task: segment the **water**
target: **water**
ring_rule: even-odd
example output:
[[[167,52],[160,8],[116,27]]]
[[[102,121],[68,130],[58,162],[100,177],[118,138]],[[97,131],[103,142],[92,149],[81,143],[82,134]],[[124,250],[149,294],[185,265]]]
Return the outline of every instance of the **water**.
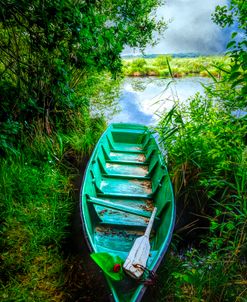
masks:
[[[175,103],[179,100],[185,102],[190,97],[194,95],[198,92],[202,95],[205,93],[202,84],[207,85],[211,83],[211,80],[207,78],[197,77],[180,78],[173,81],[170,79],[163,79],[151,77],[147,77],[145,78],[126,78],[123,84],[122,92],[119,101],[119,112],[109,119],[109,122],[126,122],[139,123],[147,125],[152,125],[157,124],[160,114],[172,108]]]

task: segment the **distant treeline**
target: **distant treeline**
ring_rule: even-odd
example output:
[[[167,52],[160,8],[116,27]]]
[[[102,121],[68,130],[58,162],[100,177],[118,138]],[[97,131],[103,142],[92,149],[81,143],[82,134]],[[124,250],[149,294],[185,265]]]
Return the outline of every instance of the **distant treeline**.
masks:
[[[190,53],[180,53],[156,54],[130,54],[122,55],[122,58],[125,59],[132,59],[139,58],[152,59],[161,56],[169,56],[173,58],[189,58],[206,57],[211,56],[213,55],[211,54],[188,52]],[[221,54],[215,54],[212,56],[218,55],[224,55],[223,53]]]

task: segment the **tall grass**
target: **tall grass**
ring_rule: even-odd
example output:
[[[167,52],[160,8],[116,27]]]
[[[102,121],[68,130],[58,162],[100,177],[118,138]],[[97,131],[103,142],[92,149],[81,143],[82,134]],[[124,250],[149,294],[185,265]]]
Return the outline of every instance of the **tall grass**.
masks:
[[[173,181],[176,198],[181,215],[178,219],[177,239],[174,239],[173,251],[168,255],[161,274],[165,280],[169,280],[169,285],[160,289],[162,299],[173,301],[245,301],[246,295],[246,285],[247,209],[246,205],[247,197],[247,171],[246,142],[247,116],[238,119],[232,115],[227,104],[220,102],[211,96],[203,97],[199,95],[192,99],[188,106],[179,104],[163,116],[158,128],[163,146],[167,150],[169,167]],[[185,240],[189,241],[190,248]],[[179,246],[184,246],[180,251]]]

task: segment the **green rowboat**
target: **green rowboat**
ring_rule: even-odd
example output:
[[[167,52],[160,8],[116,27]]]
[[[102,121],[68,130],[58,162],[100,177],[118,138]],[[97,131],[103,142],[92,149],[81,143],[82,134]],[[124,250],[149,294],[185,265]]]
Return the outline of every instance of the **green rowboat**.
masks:
[[[101,137],[94,150],[87,167],[81,189],[81,215],[84,234],[91,252],[100,254],[105,253],[114,257],[118,255],[124,262],[136,238],[143,235],[154,207],[158,208],[150,238],[151,249],[146,267],[148,271],[156,271],[169,245],[173,230],[175,218],[175,207],[172,186],[164,161],[156,142],[149,129],[144,125],[118,123],[110,125]],[[111,290],[113,299],[118,302],[123,301],[133,302],[140,301],[146,289],[146,280],[138,281],[125,274],[121,281],[115,280],[105,273],[106,278]],[[113,275],[115,269],[112,267]]]

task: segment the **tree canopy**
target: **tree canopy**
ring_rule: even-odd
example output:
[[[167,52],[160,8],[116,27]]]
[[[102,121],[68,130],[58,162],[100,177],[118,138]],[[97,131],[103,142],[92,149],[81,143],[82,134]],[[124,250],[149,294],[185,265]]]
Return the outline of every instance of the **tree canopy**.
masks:
[[[154,31],[162,32],[166,24],[162,21],[157,21],[155,14],[156,9],[164,0],[132,0],[128,1],[116,0],[112,1],[108,0],[66,0],[61,1],[55,0],[44,1],[38,0],[29,1],[25,0],[6,0],[0,2],[0,69],[1,77],[0,84],[1,106],[0,115],[1,121],[15,121],[28,122],[39,117],[46,120],[46,129],[49,133],[49,121],[52,117],[52,113],[66,107],[71,107],[75,105],[72,98],[76,91],[76,86],[79,81],[84,81],[90,73],[95,72],[110,71],[114,76],[121,70],[121,61],[120,54],[125,46],[143,48],[152,41]]]
[[[246,108],[247,82],[247,39],[247,5],[246,1],[240,0],[231,0],[229,7],[225,6],[217,6],[213,18],[214,22],[223,28],[228,27],[236,28],[232,34],[231,39],[227,46],[228,52],[232,60],[231,69],[225,72],[229,75],[226,78],[227,82],[231,84],[230,88],[230,92],[225,99],[231,99],[234,101],[232,103],[238,108]],[[231,95],[232,91],[234,93]]]

